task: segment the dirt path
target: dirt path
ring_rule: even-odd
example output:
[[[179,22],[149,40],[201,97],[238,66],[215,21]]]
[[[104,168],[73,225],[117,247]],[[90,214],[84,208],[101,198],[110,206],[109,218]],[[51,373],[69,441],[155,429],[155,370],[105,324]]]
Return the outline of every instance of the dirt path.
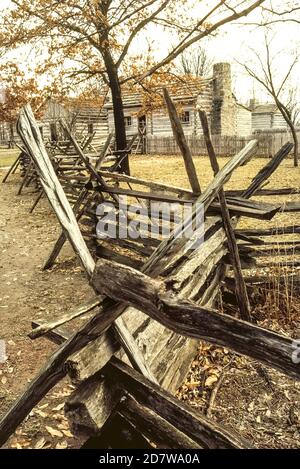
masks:
[[[32,378],[56,346],[46,339],[31,340],[26,336],[31,329],[31,320],[53,318],[88,299],[92,294],[85,277],[69,246],[65,247],[59,259],[60,263],[49,272],[43,272],[41,268],[60,230],[57,222],[46,200],[42,201],[33,214],[27,213],[35,196],[27,190],[20,196],[16,196],[19,179],[17,174],[5,184],[0,184],[0,304],[1,323],[0,339],[5,340],[8,359],[4,364],[0,364],[0,414],[3,414]],[[57,409],[63,401],[63,395],[59,399],[56,395],[69,393],[72,389],[67,381],[54,390],[46,400],[41,403],[42,409],[38,419],[35,411],[29,418],[20,435],[10,440],[10,445],[33,446],[37,443],[47,447],[54,447],[58,444],[76,446],[76,440],[67,437],[69,430],[61,409],[52,411],[52,407]],[[45,426],[57,429],[62,436],[53,438]],[[66,434],[56,426],[63,424]],[[4,173],[0,171],[0,177]]]

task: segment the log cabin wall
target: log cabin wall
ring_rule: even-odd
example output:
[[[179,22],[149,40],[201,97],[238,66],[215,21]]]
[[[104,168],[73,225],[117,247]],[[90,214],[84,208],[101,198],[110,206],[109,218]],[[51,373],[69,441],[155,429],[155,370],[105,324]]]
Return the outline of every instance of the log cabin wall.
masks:
[[[175,92],[170,92],[172,99],[177,105],[185,135],[192,138],[202,135],[202,129],[197,110],[201,108],[207,115],[213,136],[234,136],[245,137],[251,135],[251,112],[241,107],[232,93],[231,72],[231,66],[227,63],[219,63],[214,65],[212,77],[202,79],[198,84],[193,81],[186,84]],[[166,109],[162,107],[151,111],[145,116],[146,126],[147,152],[159,153],[161,145],[154,147],[160,138],[164,139],[174,136]],[[139,120],[143,112],[143,101],[142,94],[139,90],[130,92],[126,91],[123,94],[123,100],[127,134],[129,138],[139,132]],[[110,132],[114,132],[114,121],[112,103],[110,98],[104,107],[107,111],[108,119],[108,127]],[[162,146],[173,147],[165,142]]]
[[[249,107],[252,113],[252,132],[261,131],[265,131],[281,129],[287,129],[287,125],[283,117],[279,111],[276,105],[271,103],[261,104],[256,102],[255,99],[251,99]]]
[[[238,105],[236,111],[236,135],[239,137],[249,137],[252,133],[251,111],[243,107]]]
[[[138,133],[138,114],[142,106],[138,104],[126,104],[124,109],[124,113],[126,129],[126,133],[128,137],[130,137]],[[107,120],[108,128],[110,132],[114,132],[114,119],[112,107],[107,108]]]
[[[20,144],[22,142],[21,141],[16,129],[16,123],[4,122],[0,122],[0,145],[2,146],[6,146],[9,148],[14,148],[16,144]]]
[[[99,147],[106,140],[108,133],[108,129],[107,112],[96,108],[86,108],[84,107],[74,112],[74,123],[73,127],[76,136],[80,139],[81,136],[85,136],[88,134],[95,134],[93,140],[93,146]]]
[[[48,102],[43,116],[39,122],[44,140],[62,140],[66,139],[65,133],[59,123],[59,119],[64,119],[72,129],[78,139],[89,134],[95,133],[93,141],[93,145],[100,146],[107,137],[108,131],[107,113],[101,109],[84,106],[73,108],[67,108],[54,100],[50,100]]]
[[[177,95],[172,95],[172,99],[178,104],[179,111],[182,117],[183,128],[186,135],[195,135],[202,132],[201,125],[197,113],[197,107],[200,105],[207,113],[210,117],[211,111],[211,105],[213,97],[212,78],[207,79],[203,79],[198,87],[192,84],[189,91],[181,92],[179,91]],[[143,101],[141,92],[124,92],[123,97],[124,112],[127,136],[130,137],[138,133],[140,120],[143,114],[142,101]],[[146,127],[146,136],[173,136],[172,129],[166,108],[161,108],[152,111],[145,115]],[[111,98],[104,107],[107,111],[108,121],[108,127],[110,132],[114,132],[114,119]]]

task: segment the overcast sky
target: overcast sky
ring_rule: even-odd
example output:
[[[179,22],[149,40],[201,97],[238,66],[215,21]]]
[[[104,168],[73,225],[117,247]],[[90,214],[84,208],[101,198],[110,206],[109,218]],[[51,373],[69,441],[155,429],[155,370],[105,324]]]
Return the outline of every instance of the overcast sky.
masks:
[[[249,46],[256,50],[263,58],[264,50],[264,33],[262,28],[251,26],[243,26],[231,23],[220,29],[216,36],[199,43],[200,47],[204,43],[208,53],[216,62],[220,61],[231,62],[235,92],[239,100],[245,103],[252,97],[254,92],[256,98],[260,100],[267,100],[267,95],[243,70],[237,63],[238,62],[252,64],[252,55],[249,50]],[[288,22],[290,23],[282,23],[272,27],[272,47],[275,57],[275,65],[282,73],[289,65],[292,59],[292,55],[297,47],[299,48],[299,24]],[[157,57],[163,57],[172,43],[172,35],[167,36],[160,34],[157,29],[153,29],[152,35],[154,52]],[[260,9],[241,21],[254,22],[259,22],[260,18]],[[294,69],[293,79],[294,83],[298,83],[300,90],[300,63]],[[133,52],[139,51],[142,43],[141,38],[133,44]],[[5,8],[9,4],[10,0],[0,0],[0,9]],[[23,61],[28,54],[24,48]],[[34,60],[34,57],[30,56],[30,61]],[[197,5],[194,12],[197,14]]]

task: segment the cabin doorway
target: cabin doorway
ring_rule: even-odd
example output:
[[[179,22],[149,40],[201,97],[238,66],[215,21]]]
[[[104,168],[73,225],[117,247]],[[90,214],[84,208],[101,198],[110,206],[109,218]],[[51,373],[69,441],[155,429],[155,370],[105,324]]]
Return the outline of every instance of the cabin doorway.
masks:
[[[58,140],[58,131],[56,122],[52,122],[51,124],[50,122],[50,138],[52,142],[57,142]]]
[[[145,154],[146,152],[146,129],[147,131],[146,124],[146,115],[143,115],[138,117],[138,130],[139,134],[138,137],[138,141],[139,153]]]

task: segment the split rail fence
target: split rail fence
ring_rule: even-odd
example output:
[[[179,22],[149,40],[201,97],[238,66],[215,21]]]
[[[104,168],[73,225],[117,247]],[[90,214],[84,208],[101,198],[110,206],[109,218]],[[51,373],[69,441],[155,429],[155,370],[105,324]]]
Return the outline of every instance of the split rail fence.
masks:
[[[280,211],[294,212],[300,209],[297,203],[280,204],[253,201],[253,195],[270,196],[299,193],[298,188],[264,189],[264,185],[293,148],[292,143],[286,143],[253,178],[249,186],[241,191],[224,191],[223,187],[237,168],[248,163],[258,150],[258,140],[249,141],[223,168],[219,168],[213,143],[208,131],[206,116],[200,113],[206,148],[215,176],[205,189],[200,186],[188,142],[184,135],[175,107],[165,89],[165,97],[176,143],[182,154],[191,189],[185,189],[118,173],[120,159],[130,152],[130,147],[122,153],[112,154],[109,149],[112,136],[108,137],[100,154],[91,154],[88,142],[78,142],[66,124],[62,123],[69,138],[64,149],[45,145],[30,107],[26,106],[21,112],[17,127],[22,142],[19,161],[26,156],[20,193],[36,179],[38,193],[32,211],[42,196],[46,196],[61,226],[62,230],[45,263],[44,270],[52,267],[66,241],[70,242],[86,273],[87,280],[94,289],[94,297],[84,304],[49,322],[35,322],[29,336],[34,340],[44,335],[61,345],[0,421],[0,444],[4,443],[48,391],[67,375],[77,387],[64,406],[74,432],[95,435],[113,447],[113,433],[130,434],[136,445],[153,443],[171,448],[250,448],[252,443],[176,399],[173,394],[183,382],[201,340],[224,347],[258,361],[266,374],[265,366],[273,368],[295,379],[300,380],[300,366],[293,361],[294,344],[292,339],[259,326],[254,322],[248,297],[248,287],[244,268],[255,265],[258,257],[265,262],[274,243],[268,236],[275,233],[279,236],[293,232],[293,253],[300,251],[300,226],[289,226],[266,229],[244,230],[235,228],[240,216],[270,221]],[[161,229],[167,222],[162,214],[154,220],[141,215],[146,235],[136,239],[104,238],[99,230],[97,206],[104,201],[109,202],[121,213],[120,197],[125,195],[140,207],[147,207],[150,200],[179,205],[192,201],[193,211],[184,226],[173,217],[171,235],[164,239],[160,230],[153,236],[152,225],[156,222]],[[218,311],[218,298],[223,287],[232,293],[239,318]],[[192,240],[178,234],[195,225],[199,210],[204,210],[205,220],[201,230],[203,241],[197,248],[191,250],[191,242],[197,243],[200,233],[196,230]],[[85,324],[72,334],[66,330],[65,324],[79,317],[86,318]],[[16,161],[4,180],[16,169]],[[127,215],[134,220],[137,213],[133,211]],[[116,222],[122,226],[122,216]]]

